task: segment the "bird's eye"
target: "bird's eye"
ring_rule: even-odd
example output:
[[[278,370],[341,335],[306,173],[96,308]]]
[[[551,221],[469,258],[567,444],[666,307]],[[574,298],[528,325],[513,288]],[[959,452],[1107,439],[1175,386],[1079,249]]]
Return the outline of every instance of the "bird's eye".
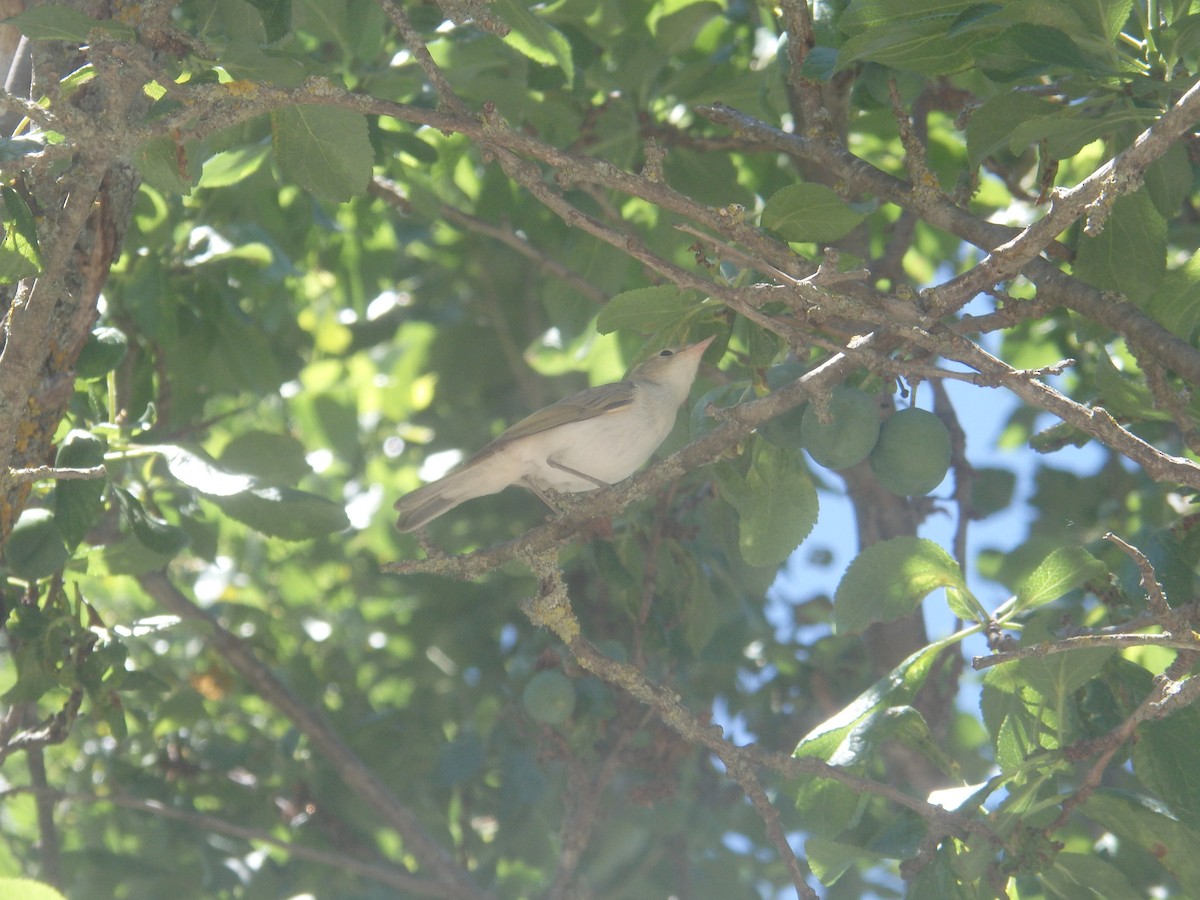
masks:
[[[668,358],[674,355],[674,351],[668,349],[664,349],[658,354],[659,358]]]

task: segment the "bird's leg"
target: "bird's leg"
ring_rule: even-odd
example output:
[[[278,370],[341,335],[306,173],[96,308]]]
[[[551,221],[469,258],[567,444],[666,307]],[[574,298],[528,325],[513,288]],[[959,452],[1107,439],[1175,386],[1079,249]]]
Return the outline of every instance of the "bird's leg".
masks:
[[[529,478],[523,480],[522,484],[530,490],[555,514],[561,514],[569,508],[571,503],[570,494],[553,490],[547,487],[540,486]]]
[[[551,458],[547,458],[546,462],[548,466],[573,475],[579,478],[593,483],[599,488],[603,488],[610,487],[610,484],[587,474],[565,465]]]
[[[540,485],[530,478],[525,478],[522,483],[534,493],[556,514],[561,514],[571,507],[574,502],[573,494],[578,492],[561,492],[544,485]],[[598,488],[610,487],[608,483],[561,463],[551,458],[546,458],[546,465],[575,476],[584,481],[590,482]]]

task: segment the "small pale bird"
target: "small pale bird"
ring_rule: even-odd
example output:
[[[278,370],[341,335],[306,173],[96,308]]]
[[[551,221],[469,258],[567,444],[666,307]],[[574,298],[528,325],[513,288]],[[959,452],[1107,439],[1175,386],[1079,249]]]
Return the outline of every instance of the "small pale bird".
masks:
[[[681,350],[664,350],[634,368],[625,380],[582,390],[522,419],[449,474],[402,497],[394,506],[399,512],[397,527],[402,533],[415,530],[458,505],[476,497],[492,495],[515,483],[530,489],[552,507],[546,492],[583,492],[609,486],[632,475],[651,456],[672,430],[678,408],[687,398],[704,352],[714,338],[710,337]]]

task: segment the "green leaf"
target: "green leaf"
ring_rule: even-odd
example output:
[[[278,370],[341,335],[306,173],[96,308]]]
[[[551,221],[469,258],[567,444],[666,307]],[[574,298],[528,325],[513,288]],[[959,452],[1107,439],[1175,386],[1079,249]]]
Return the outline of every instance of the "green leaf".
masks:
[[[843,744],[849,735],[863,723],[884,715],[890,708],[907,706],[925,682],[934,662],[942,649],[942,645],[930,645],[911,655],[835,715],[813,729],[798,744],[793,754],[797,758],[818,757],[830,763],[840,755],[848,762],[861,762],[865,760],[850,754]]]
[[[938,900],[980,900],[980,895],[965,884],[955,868],[960,865],[966,849],[958,841],[943,841],[933,857],[932,864],[922,866],[915,877],[908,885],[907,896],[919,898],[938,898]]]
[[[119,329],[107,326],[94,328],[75,361],[75,374],[78,379],[90,380],[104,377],[121,363],[127,354],[128,346],[128,337]]]
[[[263,52],[258,46],[239,41],[231,45],[221,56],[221,64],[235,79],[269,84],[287,88],[298,87],[308,75],[317,73],[307,71],[301,60],[292,57]]]
[[[569,88],[574,78],[574,66],[571,45],[563,34],[530,11],[528,7],[513,0],[494,0],[490,8],[510,26],[510,31],[504,38],[505,42],[524,55],[538,64],[559,67],[564,74]]]
[[[218,466],[204,454],[175,445],[152,445],[145,448],[162,454],[172,475],[186,485],[207,496],[228,496],[247,491],[255,485],[255,479],[246,474],[230,472]]]
[[[1102,897],[1106,900],[1143,900],[1144,894],[1134,888],[1120,870],[1094,853],[1061,852],[1055,855],[1052,864],[1040,872],[1040,879],[1050,890],[1052,897]]]
[[[646,23],[665,53],[670,55],[684,53],[694,46],[698,33],[713,19],[723,14],[722,6],[709,0],[680,0],[680,2],[665,2],[655,3],[651,12],[646,18]]]
[[[1046,154],[1055,159],[1064,159],[1073,156],[1089,143],[1110,137],[1113,132],[1128,126],[1142,127],[1148,120],[1145,111],[1121,106],[1110,108],[1097,105],[1080,104],[1058,109],[1054,114],[1014,123],[1009,149],[1017,153],[1034,144],[1044,141]]]
[[[1097,401],[1116,417],[1143,420],[1170,421],[1170,413],[1156,408],[1143,376],[1131,377],[1117,368],[1108,352],[1100,347],[1094,355],[1096,366],[1094,376]]]
[[[105,30],[114,40],[132,43],[138,36],[132,28],[120,22],[109,19],[96,19],[68,6],[48,4],[36,7],[4,20],[4,24],[13,26],[32,40],[57,40],[75,43],[86,43],[91,32],[96,29]]]
[[[967,588],[959,566],[945,550],[931,541],[909,536],[904,536],[873,544],[861,552],[851,564],[836,591],[834,610],[835,630],[840,634],[851,634],[860,632],[875,622],[893,621],[911,613],[928,594],[939,587],[953,587],[967,593]]]
[[[1190,192],[1192,181],[1192,170],[1186,150],[1182,144],[1173,144],[1165,153],[1148,167],[1144,174],[1145,188],[1159,213],[1168,219],[1175,217]]]
[[[683,636],[693,654],[698,657],[711,641],[722,622],[723,610],[714,590],[712,579],[702,570],[693,557],[680,553],[678,560],[678,570],[682,578],[675,579],[683,584],[684,596]]]
[[[1145,305],[1160,287],[1166,272],[1167,227],[1165,221],[1155,208],[1147,192],[1139,192],[1117,198],[1102,232],[1095,237],[1081,236],[1074,265],[1074,273],[1098,288],[1120,292],[1137,305]]]
[[[1074,692],[1099,673],[1115,651],[1111,648],[1101,647],[1054,653],[1041,658],[1036,657],[1023,659],[1007,664],[1013,667],[1016,677],[1024,679],[1027,684],[1048,699],[1056,710],[1066,709]]]
[[[10,283],[39,274],[42,268],[36,225],[31,211],[19,193],[10,187],[2,187],[0,191],[4,202],[2,224],[4,232],[3,240],[0,244],[0,283]]]
[[[773,195],[764,206],[761,218],[762,226],[781,235],[785,240],[794,242],[809,241],[820,243],[833,241],[845,236],[864,219],[865,215],[848,207],[831,188],[820,184],[800,183],[784,187]]]
[[[818,837],[812,837],[805,841],[805,854],[815,876],[826,886],[832,886],[850,868],[860,863],[873,863],[885,858],[881,854],[869,851],[863,848]]]
[[[974,55],[979,69],[994,81],[1010,81],[1065,69],[1091,70],[1101,68],[1087,55],[1060,29],[1021,22],[1006,29],[995,37],[978,41],[974,45]]]
[[[950,27],[963,12],[978,4],[972,0],[853,0],[838,20],[839,29],[848,36],[839,53],[839,69],[844,69],[855,62],[868,60],[886,65],[930,75],[945,74],[965,69],[973,64],[972,41],[961,36],[951,37],[948,33]]]
[[[1083,28],[1089,33],[1102,35],[1105,40],[1113,41],[1125,26],[1133,6],[1133,0],[1068,0],[1069,6],[1077,12],[1083,21]]]
[[[1138,304],[1145,312],[1178,337],[1190,342],[1200,326],[1200,254],[1193,254],[1180,266],[1167,272],[1157,290],[1147,299],[1140,296],[1132,299],[1145,301]]]
[[[1060,107],[1036,96],[1019,92],[1004,92],[989,98],[977,109],[972,112],[967,128],[967,143],[968,159],[971,166],[976,167],[985,159],[999,152],[1021,153],[1026,147],[1013,147],[1013,136],[1016,125],[1055,114]]]
[[[9,900],[66,900],[63,894],[48,885],[28,879],[20,878],[0,878],[0,895]]]
[[[263,487],[231,495],[210,497],[224,513],[263,534],[291,541],[300,541],[321,537],[347,528],[350,523],[342,506],[317,495],[285,487]]]
[[[1047,722],[1053,722],[1059,737],[1070,738],[1069,729],[1079,725],[1074,716],[1076,691],[1100,672],[1116,651],[1109,647],[1096,647],[1049,654],[1045,656],[1025,658],[996,667],[1009,670],[1005,674],[1016,682],[1037,692],[1047,708]],[[1021,642],[1023,648],[1034,647],[1056,637],[1050,629],[1059,627],[1060,615],[1054,610],[1044,610],[1026,623]]]
[[[1098,582],[1105,578],[1107,571],[1105,565],[1081,547],[1065,547],[1054,551],[1044,559],[1022,584],[1016,593],[1016,610],[1040,606],[1052,602],[1067,593],[1090,582]]]
[[[239,147],[213,155],[204,162],[202,174],[197,185],[200,188],[221,188],[237,184],[259,170],[270,154],[270,148],[264,144]]]
[[[832,779],[815,776],[804,780],[798,786],[795,797],[795,807],[806,815],[806,830],[811,834],[826,837],[834,837],[845,831],[860,813],[863,805],[863,796],[848,785]]]
[[[971,481],[970,507],[973,519],[981,519],[1005,509],[1011,504],[1016,482],[1016,474],[1009,469],[986,467],[975,467]]]
[[[24,580],[31,581],[49,577],[61,571],[70,555],[60,532],[53,512],[43,508],[26,508],[13,526],[4,547],[3,559],[6,567],[11,573]]]
[[[306,450],[298,440],[290,435],[257,431],[249,431],[238,435],[224,449],[220,458],[220,467],[229,472],[239,472],[248,474],[267,484],[284,485],[293,485],[313,472],[306,459]]]
[[[904,712],[924,683],[942,647],[931,645],[913,654],[835,715],[808,733],[796,747],[793,754],[797,758],[819,758],[828,763],[855,770],[863,770],[876,755],[878,746],[884,738],[911,730],[910,716]],[[860,795],[845,785],[827,778],[811,777],[798,784],[795,805],[813,817],[807,827],[814,834],[832,837],[847,828],[861,803]],[[918,729],[927,735],[928,731],[922,720]]]
[[[1135,844],[1154,857],[1183,884],[1200,884],[1200,855],[1195,851],[1200,845],[1200,832],[1174,818],[1164,806],[1150,798],[1101,788],[1089,796],[1082,808],[1083,813],[1121,839]]]
[[[185,195],[190,193],[201,172],[202,161],[193,157],[189,150],[200,145],[189,141],[181,146],[168,136],[151,139],[138,147],[133,160],[136,167],[147,183],[166,193]]]
[[[262,14],[258,8],[259,4],[243,0],[217,0],[207,6],[204,16],[198,21],[198,37],[215,46],[226,45],[240,42],[256,46],[267,42],[267,36]]]
[[[104,506],[102,500],[106,479],[102,478],[58,481],[55,491],[55,520],[67,549],[73,551],[99,518]],[[87,431],[76,429],[69,432],[60,445],[55,462],[57,468],[91,468],[103,464],[106,445],[104,441]]]
[[[642,334],[650,334],[680,326],[695,314],[700,305],[700,299],[695,292],[682,290],[672,285],[662,285],[626,291],[616,295],[607,302],[597,317],[596,328],[602,335],[618,331],[626,331]]]
[[[313,105],[283,107],[275,110],[271,114],[274,152],[280,167],[289,178],[322,199],[334,202],[344,202],[364,192],[370,179],[374,157],[368,134],[366,118],[350,110]]]
[[[1200,829],[1200,710],[1189,706],[1164,719],[1149,720],[1138,724],[1133,752],[1134,771],[1169,807],[1172,813],[1189,828]]]
[[[780,448],[764,440],[755,440],[751,466],[744,480],[728,474],[720,478],[722,493],[737,510],[739,517],[739,548],[745,562],[752,566],[778,565],[807,537],[816,521],[818,510],[817,493],[799,451]]]
[[[118,501],[118,505],[134,536],[141,545],[157,554],[168,558],[177,554],[190,542],[185,530],[150,514],[136,498],[125,489],[114,486],[113,492]]]

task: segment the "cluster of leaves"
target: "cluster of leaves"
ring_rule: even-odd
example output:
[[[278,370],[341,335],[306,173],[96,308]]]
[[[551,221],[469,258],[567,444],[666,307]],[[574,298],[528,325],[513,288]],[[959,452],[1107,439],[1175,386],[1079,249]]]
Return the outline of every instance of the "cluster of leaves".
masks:
[[[34,214],[40,183],[72,179],[77,157],[135,166],[142,183],[76,376],[55,465],[103,477],[38,480],[5,550],[2,756],[9,784],[0,873],[39,875],[75,896],[489,895],[748,896],[827,885],[830,897],[906,891],[913,896],[1135,896],[1196,886],[1200,814],[1191,607],[1199,549],[1194,533],[1198,303],[1194,81],[1200,66],[1200,15],[1191,1],[1043,0],[1000,4],[895,0],[767,7],[680,1],[554,4],[222,1],[139,5],[107,19],[81,4],[34,4],[14,21],[58,80],[22,108],[29,121],[1,145],[0,276],[19,287],[51,265],[50,230]],[[716,334],[694,403],[663,450],[687,449],[625,491],[586,499],[545,526],[537,500],[514,491],[476,501],[430,526],[430,545],[392,531],[388,503],[529,411],[588,381],[614,380],[641,351]],[[881,491],[866,462],[835,475],[808,462],[801,432],[843,380],[890,408],[922,381],[952,439],[953,477],[927,500]],[[796,573],[847,548],[801,546],[843,485],[869,538],[830,597]],[[1021,498],[1013,471],[978,468],[943,381],[1009,416],[1002,438],[1032,489]],[[874,654],[874,640],[926,604],[960,623],[948,633]],[[966,549],[968,529],[1027,500],[1034,513],[1007,547]],[[915,532],[935,506],[956,513],[954,553]],[[1088,443],[1103,463],[1092,473],[1056,467],[1051,450]],[[981,634],[991,655],[980,685],[964,672],[962,642]],[[81,116],[72,104],[90,96],[113,114]],[[1058,214],[1057,228],[1006,228]],[[734,740],[710,727],[714,709]]]

